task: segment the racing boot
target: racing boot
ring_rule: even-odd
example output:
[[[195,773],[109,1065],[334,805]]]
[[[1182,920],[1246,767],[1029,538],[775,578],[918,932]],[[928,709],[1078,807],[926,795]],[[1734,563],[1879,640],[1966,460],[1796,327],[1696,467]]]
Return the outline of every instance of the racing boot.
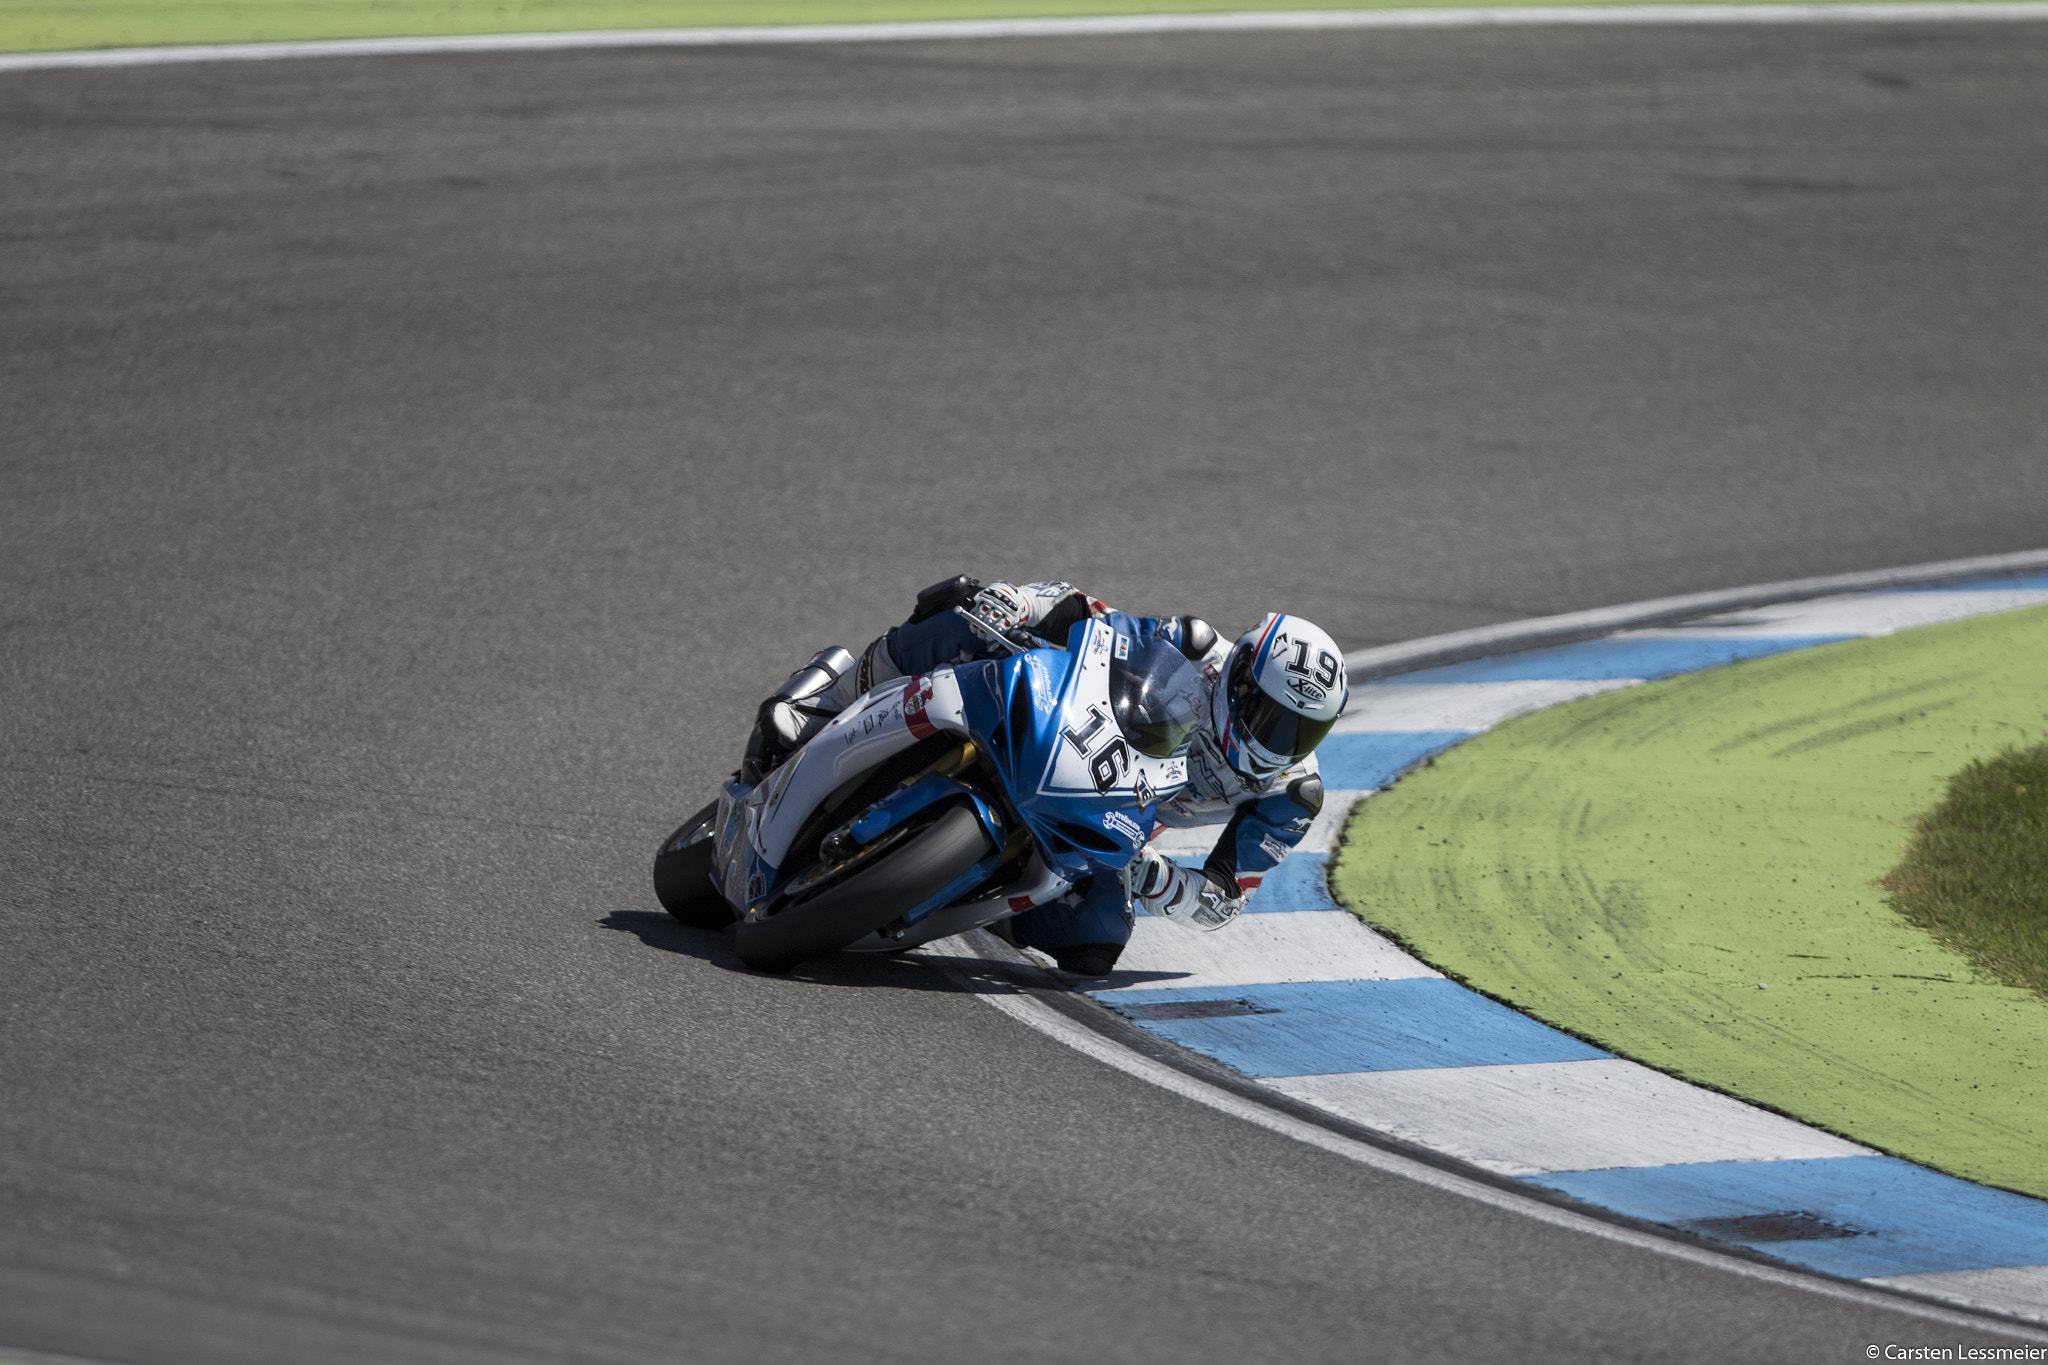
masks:
[[[784,761],[842,708],[826,704],[826,695],[855,662],[850,652],[836,646],[818,652],[779,689],[760,704],[754,729],[749,738],[738,775],[740,782],[753,786]]]

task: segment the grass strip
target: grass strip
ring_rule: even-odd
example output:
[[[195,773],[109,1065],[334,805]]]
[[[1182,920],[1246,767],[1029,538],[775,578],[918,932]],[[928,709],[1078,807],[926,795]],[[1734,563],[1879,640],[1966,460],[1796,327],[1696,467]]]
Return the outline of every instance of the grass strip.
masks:
[[[2048,744],[2027,750],[2009,749],[1989,759],[1974,761],[1950,780],[1944,802],[1919,820],[1904,859],[1881,882],[1901,916],[1972,960],[1988,976],[2048,998]]]
[[[1517,719],[1452,750],[1359,807],[1333,866],[1332,885],[1340,900],[1454,978],[1611,1051],[1963,1177],[2048,1198],[2048,1007],[2038,995],[1991,977],[1894,911],[1878,881],[1898,863],[1915,825],[1963,765],[2048,736],[2048,609],[2032,609],[1800,651],[1607,694]]]
[[[112,47],[309,40],[328,38],[424,36],[682,27],[703,27],[1124,14],[1383,8],[1397,7],[1349,0],[1053,0],[192,0],[186,3],[155,3],[145,0],[0,0],[0,51],[20,52]],[[1455,4],[1459,0],[1421,0],[1421,4]]]
[[[390,0],[0,0],[0,51],[16,53],[117,47],[652,28],[768,25],[1123,14],[1400,8],[1456,6],[1462,0],[1404,0],[1376,4],[1351,0]],[[1547,0],[1506,0],[1511,4],[1541,4]]]

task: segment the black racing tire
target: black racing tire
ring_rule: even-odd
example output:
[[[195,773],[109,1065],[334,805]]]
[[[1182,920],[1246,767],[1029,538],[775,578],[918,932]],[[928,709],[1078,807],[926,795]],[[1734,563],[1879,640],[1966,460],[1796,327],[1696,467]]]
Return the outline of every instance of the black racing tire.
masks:
[[[737,915],[718,890],[712,878],[715,841],[712,835],[718,807],[714,801],[677,829],[662,845],[654,861],[653,878],[657,898],[672,917],[687,927],[718,931],[737,919]]]
[[[784,973],[804,960],[832,952],[875,931],[960,877],[993,850],[975,810],[961,805],[945,812],[929,827],[869,868],[793,907],[765,918],[738,924],[734,946],[743,963],[757,971]]]

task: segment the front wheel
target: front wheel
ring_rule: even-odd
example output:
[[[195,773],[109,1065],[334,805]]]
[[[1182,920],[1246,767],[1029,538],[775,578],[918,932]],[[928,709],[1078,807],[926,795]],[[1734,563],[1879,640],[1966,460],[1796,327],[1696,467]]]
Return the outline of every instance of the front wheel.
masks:
[[[713,802],[688,820],[663,843],[655,859],[653,871],[654,888],[661,905],[679,922],[694,929],[720,930],[738,918],[713,882],[714,829],[719,803]]]
[[[738,925],[734,947],[744,964],[759,971],[784,973],[803,961],[841,948],[884,926],[963,877],[992,850],[989,840],[973,808],[961,806],[948,810],[932,824],[875,865],[781,912]]]

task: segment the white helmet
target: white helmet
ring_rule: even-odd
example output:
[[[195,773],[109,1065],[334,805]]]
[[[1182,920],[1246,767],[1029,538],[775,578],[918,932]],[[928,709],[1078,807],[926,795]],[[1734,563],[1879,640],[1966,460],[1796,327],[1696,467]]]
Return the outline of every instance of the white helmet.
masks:
[[[1342,653],[1327,632],[1301,618],[1275,612],[1239,639],[1227,657],[1211,700],[1211,722],[1226,762],[1241,774],[1261,780],[1294,763],[1313,750],[1340,715],[1349,696]]]

